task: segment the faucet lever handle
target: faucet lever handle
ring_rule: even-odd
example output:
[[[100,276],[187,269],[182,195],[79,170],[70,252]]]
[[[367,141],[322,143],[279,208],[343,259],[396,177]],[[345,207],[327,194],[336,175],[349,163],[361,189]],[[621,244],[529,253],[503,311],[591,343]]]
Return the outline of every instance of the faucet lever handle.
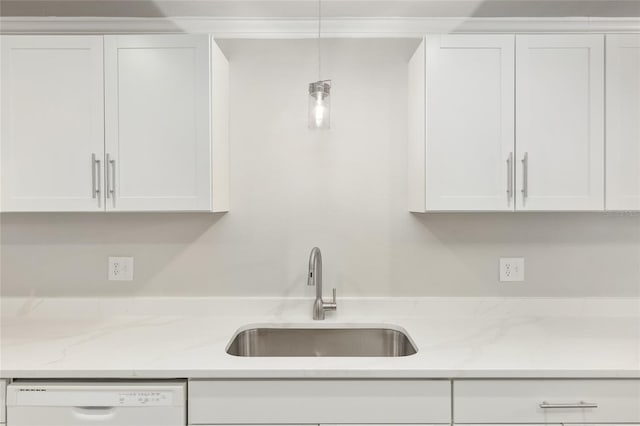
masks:
[[[333,298],[331,302],[322,302],[322,307],[323,311],[336,311],[337,309],[336,296],[336,290],[337,289],[333,288]]]

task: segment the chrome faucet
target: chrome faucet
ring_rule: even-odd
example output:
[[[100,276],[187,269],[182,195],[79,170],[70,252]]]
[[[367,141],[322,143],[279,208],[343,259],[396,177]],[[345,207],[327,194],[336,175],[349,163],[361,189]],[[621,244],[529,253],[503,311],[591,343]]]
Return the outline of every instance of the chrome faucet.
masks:
[[[336,289],[333,287],[333,300],[330,302],[325,302],[322,297],[322,258],[320,249],[318,247],[314,247],[311,251],[309,261],[308,285],[311,286],[316,285],[316,297],[313,309],[313,320],[325,320],[325,311],[330,310],[337,310],[336,295]]]

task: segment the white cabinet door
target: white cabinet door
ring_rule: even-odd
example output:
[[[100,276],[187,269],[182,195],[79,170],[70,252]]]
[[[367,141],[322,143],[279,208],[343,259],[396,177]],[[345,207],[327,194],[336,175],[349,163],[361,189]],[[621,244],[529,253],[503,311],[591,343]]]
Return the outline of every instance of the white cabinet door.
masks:
[[[516,210],[595,211],[604,209],[604,35],[517,35],[516,40],[516,123],[517,169],[516,178],[519,189]]]
[[[96,191],[100,174],[98,165],[92,160],[101,161],[104,149],[103,56],[101,36],[1,36],[1,124],[0,138],[2,211],[93,211],[105,209]]]
[[[619,35],[607,35],[606,65],[607,69],[606,76],[606,142],[607,150],[606,161],[607,165],[606,194],[606,210],[640,210],[640,34],[623,34]]]
[[[105,36],[105,56],[106,146],[107,211],[210,211],[212,190],[210,132],[209,36],[203,35],[151,35],[129,36]]]
[[[426,185],[416,194],[415,211],[510,211],[514,209],[513,188],[514,141],[514,35],[428,35],[425,40],[425,52],[418,51],[410,66],[410,98],[413,120],[411,127],[417,126],[412,135],[418,145],[414,153],[410,153],[410,162],[421,162],[425,165],[412,166],[415,174],[411,179],[426,179]],[[426,122],[426,131],[421,131]],[[423,81],[426,74],[426,88]]]

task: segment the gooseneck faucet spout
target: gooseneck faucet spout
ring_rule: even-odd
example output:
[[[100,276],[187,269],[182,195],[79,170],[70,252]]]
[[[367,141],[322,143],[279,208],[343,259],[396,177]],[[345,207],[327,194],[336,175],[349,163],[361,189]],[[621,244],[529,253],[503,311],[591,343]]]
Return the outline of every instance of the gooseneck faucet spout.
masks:
[[[318,247],[314,247],[311,251],[309,260],[308,285],[316,287],[316,296],[313,309],[313,320],[325,320],[325,310],[337,310],[336,295],[336,288],[333,289],[333,300],[330,302],[325,302],[322,297],[323,293],[322,288],[322,257],[320,249]]]

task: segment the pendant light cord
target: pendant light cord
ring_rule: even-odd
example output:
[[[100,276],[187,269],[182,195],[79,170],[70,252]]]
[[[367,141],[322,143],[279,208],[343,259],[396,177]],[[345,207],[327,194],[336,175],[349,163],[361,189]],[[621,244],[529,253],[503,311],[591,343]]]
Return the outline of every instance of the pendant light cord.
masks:
[[[321,79],[321,29],[322,17],[321,0],[318,0],[318,36],[317,40],[318,60],[318,81],[322,80]]]

